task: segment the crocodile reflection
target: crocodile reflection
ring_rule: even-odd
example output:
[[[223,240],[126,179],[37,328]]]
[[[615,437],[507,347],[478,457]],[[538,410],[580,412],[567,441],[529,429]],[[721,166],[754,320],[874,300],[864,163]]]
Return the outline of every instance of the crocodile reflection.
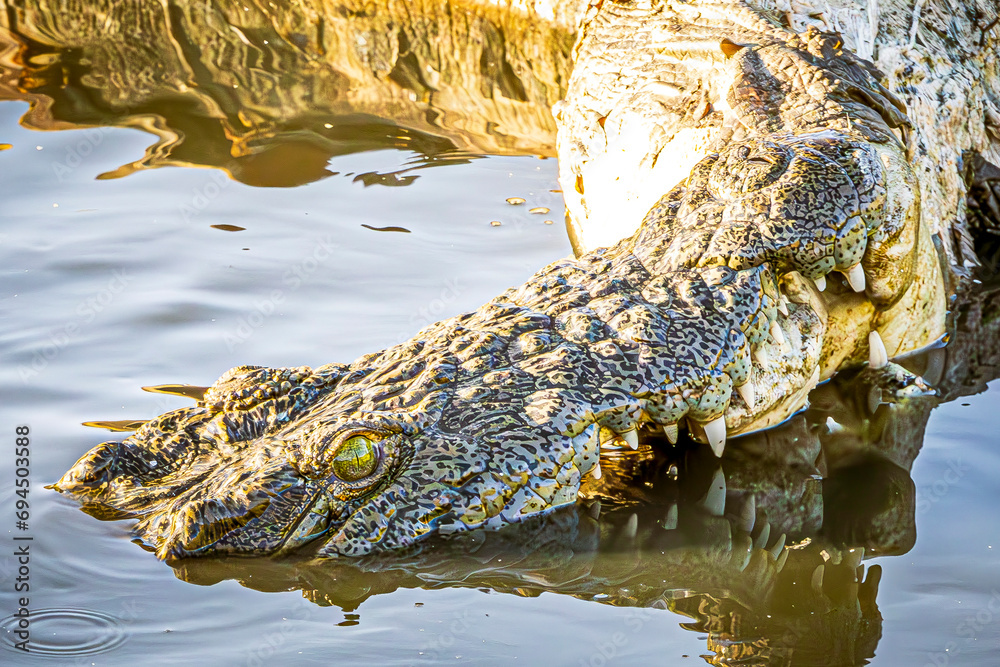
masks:
[[[810,394],[811,407],[777,428],[736,439],[719,461],[706,448],[681,440],[675,447],[650,435],[636,452],[626,449],[602,459],[603,477],[589,480],[577,505],[493,532],[475,531],[424,543],[410,549],[351,559],[188,559],[172,563],[178,578],[205,586],[229,579],[262,591],[300,590],[313,603],[355,611],[370,597],[406,588],[484,588],[525,597],[554,592],[609,605],[673,611],[687,618],[682,627],[707,635],[711,664],[859,664],[873,656],[881,635],[881,616],[876,603],[881,567],[862,559],[905,554],[915,544],[917,493],[909,472],[922,444],[927,421],[935,405],[984,390],[987,382],[1000,376],[1000,280],[995,278],[954,305],[949,344],[899,361],[937,386],[937,394],[894,400],[890,377],[867,368],[843,373]]]
[[[228,0],[209,3],[139,0],[52,4],[46,0],[14,0],[0,14],[0,99],[25,100],[32,105],[21,121],[27,128],[43,130],[110,126],[139,128],[158,137],[144,156],[98,178],[121,177],[140,169],[172,165],[217,167],[250,186],[292,187],[336,174],[327,168],[330,157],[395,147],[414,155],[394,171],[353,175],[365,185],[407,185],[426,167],[463,163],[482,154],[555,156],[555,123],[548,108],[565,94],[573,36],[563,29],[490,7],[464,7],[453,12],[443,3],[419,8],[394,0],[371,3],[319,3],[303,0],[265,6]]]

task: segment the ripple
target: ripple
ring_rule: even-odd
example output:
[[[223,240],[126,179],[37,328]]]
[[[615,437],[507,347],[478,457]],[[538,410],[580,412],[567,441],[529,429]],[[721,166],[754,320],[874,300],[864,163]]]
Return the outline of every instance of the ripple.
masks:
[[[123,644],[127,638],[126,630],[118,618],[102,612],[85,609],[43,609],[30,612],[30,638],[28,646],[32,654],[63,657],[94,654],[109,651]],[[19,617],[12,615],[0,620],[3,642],[8,648],[16,650],[14,645],[21,640],[14,632],[18,629]]]

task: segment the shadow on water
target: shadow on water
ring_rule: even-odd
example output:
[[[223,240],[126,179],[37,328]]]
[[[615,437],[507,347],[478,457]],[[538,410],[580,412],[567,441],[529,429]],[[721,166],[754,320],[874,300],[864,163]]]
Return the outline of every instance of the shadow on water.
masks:
[[[354,560],[276,559],[192,559],[172,563],[178,578],[203,586],[233,579],[250,588],[265,591],[299,590],[312,603],[355,611],[369,598],[405,588],[476,588],[530,597],[553,592],[609,605],[669,610],[692,619],[681,626],[707,636],[711,664],[862,664],[873,657],[882,632],[882,618],[876,602],[882,567],[863,563],[864,557],[905,555],[916,542],[917,495],[909,472],[922,446],[928,417],[936,405],[985,390],[986,383],[1000,375],[1000,281],[994,280],[956,303],[948,345],[912,355],[900,363],[936,384],[937,395],[892,401],[880,377],[867,368],[844,372],[810,394],[811,407],[778,428],[734,440],[720,462],[704,446],[682,441],[675,447],[650,435],[637,450],[602,456],[603,478],[587,482],[578,505],[495,532],[479,531],[433,541],[412,550]]]
[[[291,187],[335,175],[326,168],[331,157],[395,147],[418,155],[395,171],[353,175],[366,185],[408,185],[418,176],[412,172],[432,166],[463,163],[481,154],[555,156],[555,125],[548,108],[565,94],[573,36],[558,28],[496,9],[439,3],[415,9],[400,1],[327,3],[302,0],[281,4],[224,0],[210,3],[141,0],[69,4],[14,0],[0,17],[0,98],[32,103],[21,124],[36,130],[117,127],[138,128],[158,137],[141,157],[99,177],[114,178],[165,165],[221,168],[237,180],[253,186]]]

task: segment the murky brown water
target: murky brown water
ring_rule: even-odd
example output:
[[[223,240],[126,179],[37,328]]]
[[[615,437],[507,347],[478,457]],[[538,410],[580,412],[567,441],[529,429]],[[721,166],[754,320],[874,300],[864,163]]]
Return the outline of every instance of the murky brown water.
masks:
[[[346,360],[407,338],[425,324],[479,305],[569,251],[553,159],[554,126],[546,111],[568,75],[568,38],[490,17],[452,16],[449,49],[431,49],[434,16],[400,21],[399,4],[381,3],[368,15],[335,10],[341,2],[266,14],[259,4],[128,3],[71,5],[7,2],[0,33],[0,161],[0,370],[4,547],[0,618],[14,614],[28,595],[32,654],[14,650],[16,619],[3,621],[3,664],[437,664],[765,664],[988,665],[1000,663],[1000,446],[997,387],[980,392],[997,374],[1000,299],[993,284],[962,310],[965,325],[947,348],[909,362],[940,384],[946,396],[871,411],[864,382],[834,381],[813,394],[813,408],[775,432],[734,442],[720,466],[701,448],[667,451],[660,440],[611,466],[578,506],[498,534],[478,533],[416,553],[353,563],[317,563],[300,559],[189,561],[173,570],[130,542],[128,522],[99,522],[45,488],[106,434],[80,425],[83,421],[143,419],[189,403],[182,398],[145,393],[139,387],[174,382],[206,385],[235,364],[313,365]],[[15,427],[30,427],[30,516],[27,530],[17,529]],[[18,593],[16,549],[30,543],[29,591]]]

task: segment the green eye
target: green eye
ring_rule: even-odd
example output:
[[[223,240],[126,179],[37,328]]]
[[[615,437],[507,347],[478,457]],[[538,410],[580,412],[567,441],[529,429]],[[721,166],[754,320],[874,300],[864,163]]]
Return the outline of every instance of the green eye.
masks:
[[[333,460],[333,470],[337,477],[348,482],[358,481],[372,474],[378,465],[378,453],[372,439],[363,435],[355,435],[342,444],[339,448]]]

